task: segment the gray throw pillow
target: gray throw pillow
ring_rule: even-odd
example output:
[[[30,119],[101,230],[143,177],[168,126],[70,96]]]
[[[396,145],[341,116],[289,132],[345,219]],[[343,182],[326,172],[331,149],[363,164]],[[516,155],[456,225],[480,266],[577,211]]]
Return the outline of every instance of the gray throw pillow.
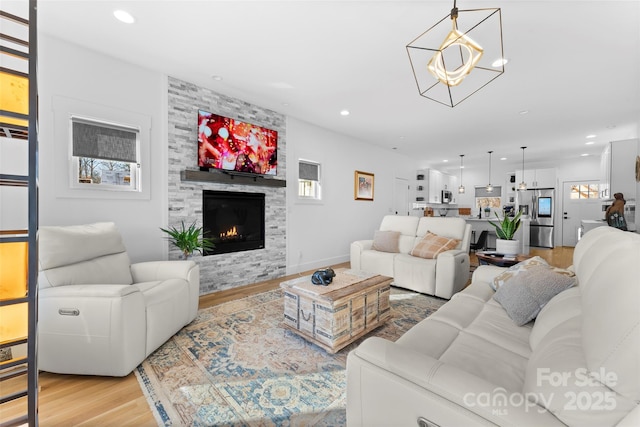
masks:
[[[493,298],[500,303],[512,320],[519,326],[523,325],[536,318],[541,309],[557,294],[573,286],[577,283],[575,276],[569,276],[555,272],[552,267],[545,265],[535,265],[508,280],[497,290]]]
[[[379,231],[375,231],[373,240],[372,249],[384,252],[399,253],[399,243],[400,231]]]

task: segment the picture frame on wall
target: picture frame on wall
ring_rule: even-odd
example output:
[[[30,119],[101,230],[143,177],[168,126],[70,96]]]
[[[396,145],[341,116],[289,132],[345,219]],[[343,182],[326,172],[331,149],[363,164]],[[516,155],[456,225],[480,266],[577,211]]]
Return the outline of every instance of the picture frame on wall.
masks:
[[[374,174],[355,170],[354,189],[354,200],[361,200],[374,201]]]

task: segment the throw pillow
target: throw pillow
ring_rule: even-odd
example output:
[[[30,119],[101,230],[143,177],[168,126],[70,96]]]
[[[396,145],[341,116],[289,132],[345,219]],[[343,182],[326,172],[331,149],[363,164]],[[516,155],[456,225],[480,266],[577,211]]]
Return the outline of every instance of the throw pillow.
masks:
[[[379,231],[375,231],[372,245],[372,249],[379,251],[395,253],[399,252],[399,243],[400,231]]]
[[[551,267],[547,265],[535,265],[525,270],[511,278],[498,288],[493,298],[500,303],[512,320],[519,326],[523,325],[536,318],[541,309],[557,294],[573,286],[578,282],[574,276],[558,273]]]
[[[535,256],[512,266],[506,270],[495,277],[493,282],[488,283],[495,292],[509,279],[514,277],[530,268],[534,266],[543,265],[547,266],[548,264],[544,259],[539,256]]]
[[[413,256],[429,259],[434,259],[441,253],[456,248],[460,242],[460,240],[437,235],[428,231],[427,232],[420,242],[415,245],[410,254]]]

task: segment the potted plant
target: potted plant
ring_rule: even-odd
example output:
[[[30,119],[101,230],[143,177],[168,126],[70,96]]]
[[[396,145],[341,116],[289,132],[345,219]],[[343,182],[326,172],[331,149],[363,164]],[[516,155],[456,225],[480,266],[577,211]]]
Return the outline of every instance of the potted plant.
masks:
[[[187,259],[194,251],[198,251],[201,255],[205,251],[214,249],[215,245],[213,239],[203,237],[203,227],[197,227],[195,220],[189,227],[185,227],[184,221],[182,221],[181,228],[171,227],[167,229],[159,228],[169,236],[165,237],[174,245],[182,251],[185,259]]]
[[[484,218],[489,218],[491,211],[490,207],[489,206],[485,206],[484,209]]]
[[[518,240],[514,240],[514,235],[519,228],[521,223],[520,218],[522,213],[521,211],[516,213],[513,217],[509,217],[504,211],[502,220],[496,212],[495,215],[499,222],[488,221],[496,230],[497,239],[496,242],[496,252],[508,255],[516,256],[520,249],[520,245]]]

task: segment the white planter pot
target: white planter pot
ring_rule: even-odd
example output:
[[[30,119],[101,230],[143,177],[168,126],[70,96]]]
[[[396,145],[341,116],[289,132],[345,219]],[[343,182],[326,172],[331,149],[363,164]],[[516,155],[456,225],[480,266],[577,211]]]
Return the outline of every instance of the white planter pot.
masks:
[[[510,240],[496,239],[496,252],[501,254],[513,256],[517,255],[520,251],[520,244],[519,240]]]

